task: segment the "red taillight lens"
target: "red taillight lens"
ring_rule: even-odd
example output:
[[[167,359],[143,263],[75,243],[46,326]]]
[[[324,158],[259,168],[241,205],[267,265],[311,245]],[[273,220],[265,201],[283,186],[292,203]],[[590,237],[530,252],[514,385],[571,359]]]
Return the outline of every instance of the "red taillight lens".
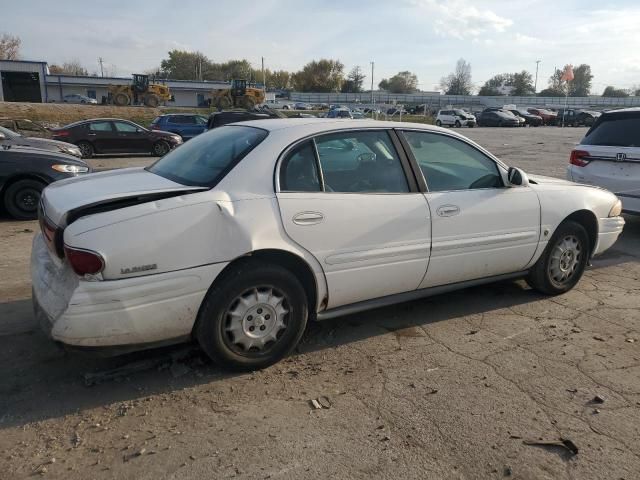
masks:
[[[53,132],[53,136],[58,137],[68,137],[70,134],[70,132],[66,130],[58,130]]]
[[[101,272],[104,267],[104,261],[101,255],[95,252],[88,250],[72,248],[66,245],[64,247],[65,255],[71,266],[76,273],[81,276],[88,274],[96,274]]]
[[[584,151],[580,150],[572,150],[570,157],[570,164],[581,167],[587,166],[590,162],[589,157],[590,157],[589,152]]]

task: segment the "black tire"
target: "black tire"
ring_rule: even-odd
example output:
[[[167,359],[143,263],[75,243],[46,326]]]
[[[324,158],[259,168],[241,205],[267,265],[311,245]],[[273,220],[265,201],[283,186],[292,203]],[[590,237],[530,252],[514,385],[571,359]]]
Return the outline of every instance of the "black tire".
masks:
[[[440,120],[436,120],[436,126],[442,127],[440,126],[442,126],[442,122]]]
[[[77,145],[81,152],[82,158],[88,158],[86,159],[93,157],[93,156],[95,152],[93,145],[89,142],[85,141],[80,141],[75,144]]]
[[[275,363],[290,353],[298,343],[305,330],[308,314],[308,301],[303,287],[297,278],[288,270],[277,265],[254,260],[248,260],[238,264],[225,274],[207,293],[200,309],[194,332],[195,337],[203,350],[215,362],[229,369],[242,370],[252,370],[264,368]],[[252,318],[250,314],[254,308],[270,304],[258,303],[252,306],[236,301],[247,293],[256,290],[265,295],[270,291],[283,296],[279,304],[288,311],[282,318],[285,327],[274,333],[273,326],[266,327],[267,334],[278,335],[276,340],[268,342],[260,348],[242,346],[241,341],[253,341],[245,329],[252,329],[251,322],[267,321],[268,315]],[[239,337],[227,329],[234,326],[233,313],[238,307],[243,314],[242,320],[235,321]]]
[[[584,227],[575,221],[567,220],[561,224],[551,238],[545,250],[531,270],[526,280],[531,287],[540,292],[549,295],[559,295],[572,289],[578,282],[583,274],[591,252],[590,239]],[[573,252],[573,257],[569,257],[572,262],[575,256],[576,263],[570,274],[564,281],[558,281],[554,276],[552,262],[555,263],[562,244],[568,239],[573,239],[577,241],[577,253]],[[562,265],[563,253],[557,261]],[[560,270],[561,274],[565,270]]]
[[[157,95],[153,94],[149,94],[144,97],[144,105],[148,107],[154,108],[158,107],[159,103],[160,103],[160,99]]]
[[[126,106],[130,104],[131,100],[129,96],[125,93],[120,92],[116,94],[113,100],[116,106]]]
[[[460,128],[461,126],[461,122],[456,120],[455,124],[453,125],[457,128]]]
[[[154,143],[153,148],[151,153],[156,156],[161,157],[165,155],[170,151],[170,147],[168,143],[163,140],[161,140]]]
[[[18,220],[32,220],[37,218],[37,209],[41,193],[46,186],[44,183],[33,179],[23,179],[9,185],[6,189],[4,195],[4,204],[7,211],[12,217]]]

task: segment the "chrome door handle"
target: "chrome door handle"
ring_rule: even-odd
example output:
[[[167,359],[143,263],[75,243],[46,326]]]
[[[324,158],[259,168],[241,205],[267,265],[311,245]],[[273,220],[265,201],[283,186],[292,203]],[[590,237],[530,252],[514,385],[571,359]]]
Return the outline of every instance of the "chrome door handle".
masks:
[[[437,209],[437,214],[442,217],[448,217],[457,215],[460,213],[460,209],[458,206],[454,205],[443,205]]]
[[[88,133],[87,136],[96,136],[96,133]]]
[[[294,215],[293,220],[294,224],[301,225],[314,225],[322,222],[324,218],[323,214],[319,212],[301,212]]]

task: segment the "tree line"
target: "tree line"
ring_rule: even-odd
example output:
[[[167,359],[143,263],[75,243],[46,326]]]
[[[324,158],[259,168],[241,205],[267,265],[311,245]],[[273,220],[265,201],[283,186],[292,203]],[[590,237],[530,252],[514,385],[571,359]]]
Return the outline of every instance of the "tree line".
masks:
[[[144,72],[156,77],[180,80],[228,80],[240,78],[265,84],[268,89],[279,90],[295,90],[303,92],[332,92],[357,93],[368,91],[364,83],[367,77],[360,66],[355,66],[346,74],[344,63],[335,59],[321,59],[311,61],[295,72],[257,68],[246,59],[216,63],[200,52],[190,52],[175,49],[169,52],[167,58],[163,59],[158,67]],[[497,74],[485,82],[478,90],[477,95],[488,96],[508,95],[517,96],[537,95],[531,72],[523,71]],[[593,76],[589,64],[582,64],[573,69],[574,79],[570,82],[561,81],[563,70],[558,69],[548,80],[548,86],[539,92],[538,96],[587,96],[591,93]],[[454,71],[440,79],[440,87],[446,95],[471,95],[476,89],[472,79],[471,64],[462,58],[457,61]],[[392,77],[383,79],[378,84],[378,89],[392,93],[405,94],[418,92],[418,78],[414,72],[401,71]],[[3,33],[0,37],[0,60],[18,60],[20,54],[21,38]],[[49,69],[52,74],[89,75],[87,69],[76,59],[59,64],[50,64]],[[623,97],[633,95],[640,96],[640,86],[624,89],[607,86],[601,95],[605,97]]]

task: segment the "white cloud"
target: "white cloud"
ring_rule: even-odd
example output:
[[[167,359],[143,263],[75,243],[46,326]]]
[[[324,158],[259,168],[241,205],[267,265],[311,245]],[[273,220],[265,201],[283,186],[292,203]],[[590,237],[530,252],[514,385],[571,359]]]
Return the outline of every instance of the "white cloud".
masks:
[[[513,24],[512,20],[501,16],[488,9],[480,9],[466,2],[458,0],[443,1],[431,0],[411,0],[412,4],[425,10],[435,18],[434,27],[436,33],[441,36],[462,39],[476,37],[489,32],[503,32]]]

